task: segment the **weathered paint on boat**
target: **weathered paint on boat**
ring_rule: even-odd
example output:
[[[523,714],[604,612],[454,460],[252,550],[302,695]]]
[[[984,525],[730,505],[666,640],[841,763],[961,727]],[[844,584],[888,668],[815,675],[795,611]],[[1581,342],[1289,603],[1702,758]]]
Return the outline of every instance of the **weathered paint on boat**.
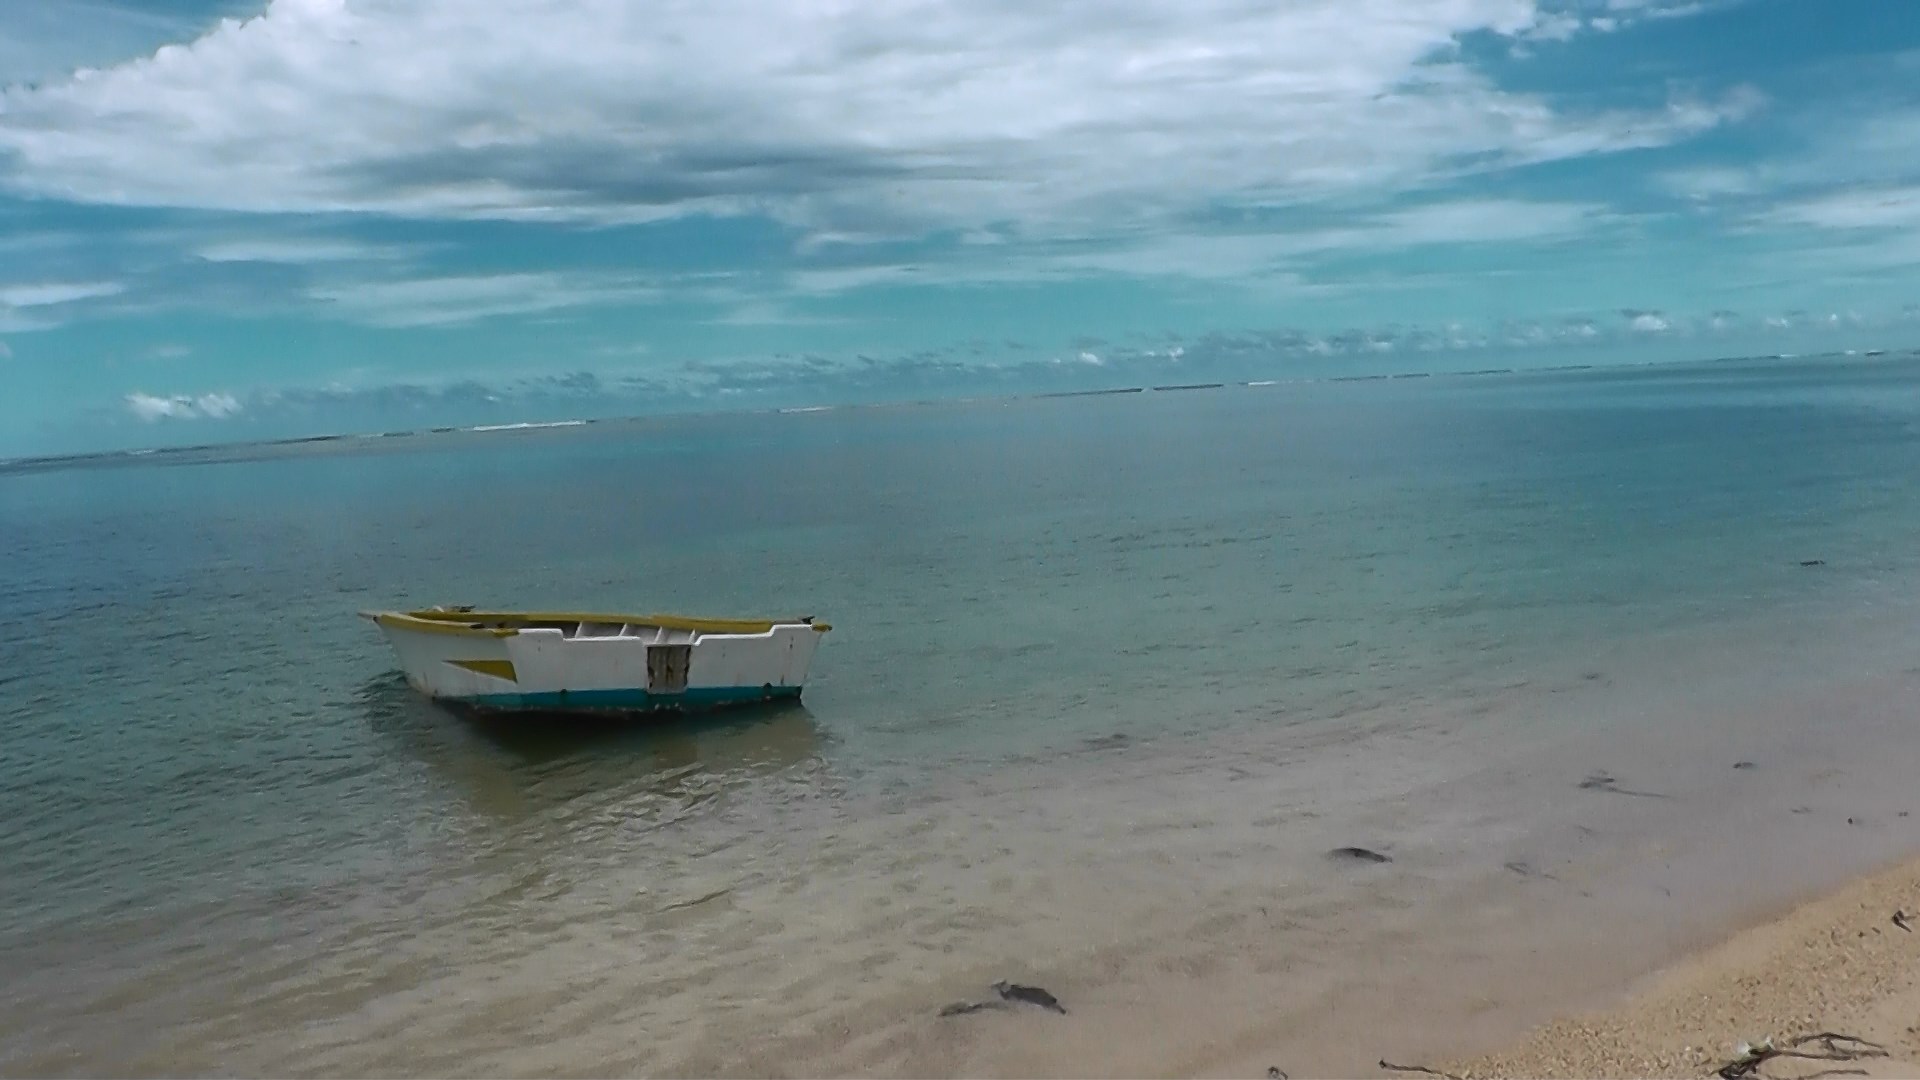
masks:
[[[819,637],[831,627],[811,618],[752,620],[566,612],[507,612],[433,608],[424,610],[360,612],[378,625],[393,648],[409,684],[430,697],[486,710],[646,712],[663,710],[696,711],[800,697]]]

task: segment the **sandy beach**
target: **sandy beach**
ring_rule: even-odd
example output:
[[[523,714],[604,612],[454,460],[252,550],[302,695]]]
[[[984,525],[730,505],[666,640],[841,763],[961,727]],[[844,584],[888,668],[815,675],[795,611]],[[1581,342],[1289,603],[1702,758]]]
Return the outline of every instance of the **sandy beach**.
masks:
[[[1552,1022],[1509,1050],[1475,1059],[1432,1065],[1435,1070],[1463,1077],[1694,1077],[1707,1075],[1739,1058],[1739,1044],[1759,1045],[1770,1037],[1775,1048],[1787,1052],[1794,1041],[1826,1032],[1849,1036],[1852,1040],[1808,1041],[1795,1052],[1760,1061],[1752,1075],[1771,1077],[1835,1076],[1920,1077],[1920,931],[1904,929],[1920,917],[1920,859],[1871,875],[1771,921],[1739,931],[1720,944],[1682,960],[1651,977],[1614,1008]]]

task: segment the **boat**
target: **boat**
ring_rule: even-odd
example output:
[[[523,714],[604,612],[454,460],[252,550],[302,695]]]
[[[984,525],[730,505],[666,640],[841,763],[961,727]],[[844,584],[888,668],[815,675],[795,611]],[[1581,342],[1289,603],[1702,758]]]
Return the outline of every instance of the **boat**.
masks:
[[[431,698],[485,712],[690,712],[799,699],[821,635],[832,628],[812,617],[756,620],[561,612],[477,611],[469,607],[437,607],[410,611],[361,611],[383,631],[410,686]]]

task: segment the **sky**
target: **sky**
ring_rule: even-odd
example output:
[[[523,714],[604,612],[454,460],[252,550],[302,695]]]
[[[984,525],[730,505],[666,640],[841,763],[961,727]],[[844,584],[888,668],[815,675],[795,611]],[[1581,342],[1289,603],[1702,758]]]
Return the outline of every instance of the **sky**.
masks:
[[[0,10],[0,457],[472,423],[927,398],[1188,381],[1695,358],[1920,345],[1920,5],[1878,0],[652,0],[18,0]]]

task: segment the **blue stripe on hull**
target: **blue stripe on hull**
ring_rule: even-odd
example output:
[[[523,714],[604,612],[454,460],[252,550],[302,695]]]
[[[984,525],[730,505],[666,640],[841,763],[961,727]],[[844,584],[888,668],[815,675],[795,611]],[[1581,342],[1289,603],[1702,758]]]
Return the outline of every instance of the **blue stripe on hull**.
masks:
[[[483,695],[455,700],[479,709],[526,711],[584,711],[607,712],[700,711],[778,701],[788,701],[801,697],[801,686],[750,686],[744,687],[693,688],[677,694],[656,694],[636,689],[589,690]]]

